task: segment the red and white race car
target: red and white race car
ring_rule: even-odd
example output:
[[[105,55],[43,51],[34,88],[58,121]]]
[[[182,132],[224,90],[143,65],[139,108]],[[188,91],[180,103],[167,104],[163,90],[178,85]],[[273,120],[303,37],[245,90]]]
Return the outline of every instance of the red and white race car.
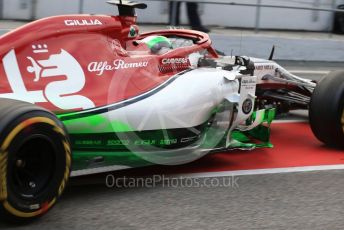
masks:
[[[124,0],[108,2],[119,7],[119,16],[89,15],[69,15],[46,18],[28,24],[0,37],[0,215],[16,220],[30,220],[41,216],[53,206],[62,193],[70,175],[75,176],[156,164],[171,165],[191,162],[209,153],[234,149],[250,149],[258,147],[272,147],[269,138],[269,128],[276,112],[283,113],[295,109],[310,109],[310,124],[316,137],[328,145],[339,147],[344,146],[344,72],[334,72],[318,83],[295,76],[273,61],[273,50],[269,60],[240,56],[222,56],[212,47],[210,37],[205,33],[183,29],[164,30],[141,34],[136,23],[135,8],[144,9],[147,5]]]

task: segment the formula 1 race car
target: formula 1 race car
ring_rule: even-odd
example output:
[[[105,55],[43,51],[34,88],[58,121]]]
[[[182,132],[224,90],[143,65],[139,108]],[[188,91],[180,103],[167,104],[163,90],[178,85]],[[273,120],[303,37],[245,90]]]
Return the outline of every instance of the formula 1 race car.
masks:
[[[147,5],[124,0],[107,2],[118,7],[120,16],[86,15],[72,15],[52,17],[35,21],[0,37],[0,122],[0,216],[17,221],[31,220],[41,216],[51,209],[63,192],[70,176],[75,176],[157,164],[172,165],[188,163],[210,153],[235,149],[251,149],[259,147],[273,147],[269,140],[270,126],[276,113],[283,113],[297,109],[309,109],[310,125],[316,137],[329,146],[344,147],[344,72],[333,72],[318,83],[293,75],[273,61],[273,50],[268,60],[242,56],[223,56],[212,47],[210,37],[202,32],[180,29],[171,29],[140,34],[136,21],[135,8],[144,9]]]

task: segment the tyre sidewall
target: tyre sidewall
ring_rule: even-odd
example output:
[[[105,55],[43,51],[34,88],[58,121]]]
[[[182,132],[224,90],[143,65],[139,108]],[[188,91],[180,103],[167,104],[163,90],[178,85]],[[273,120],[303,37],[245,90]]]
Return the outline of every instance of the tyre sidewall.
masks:
[[[7,219],[22,220],[27,220],[42,216],[45,213],[55,204],[58,198],[62,193],[69,177],[71,164],[69,141],[62,123],[52,114],[46,111],[35,110],[37,111],[33,111],[27,112],[14,119],[3,130],[0,137],[0,143],[2,147],[5,141],[9,141],[9,145],[6,149],[2,149],[3,154],[7,154],[7,163],[5,172],[0,169],[0,177],[5,175],[2,173],[6,173],[6,177],[7,198],[0,203]],[[33,199],[24,199],[17,194],[11,183],[11,176],[14,165],[14,153],[19,150],[21,144],[26,136],[41,134],[42,135],[48,138],[54,146],[56,150],[54,155],[55,159],[55,167],[47,187],[43,191],[43,192]],[[14,129],[18,128],[19,126],[23,126],[18,133],[11,137]],[[36,120],[36,122],[30,124],[26,124],[26,122]],[[0,161],[0,166],[5,160]],[[3,179],[0,180],[4,184]]]
[[[331,73],[320,81],[314,91],[311,99],[309,116],[310,120],[310,124],[313,132],[318,139],[327,144],[334,146],[343,146],[344,142],[344,134],[343,127],[341,121],[343,115],[344,105],[344,72],[335,72]]]

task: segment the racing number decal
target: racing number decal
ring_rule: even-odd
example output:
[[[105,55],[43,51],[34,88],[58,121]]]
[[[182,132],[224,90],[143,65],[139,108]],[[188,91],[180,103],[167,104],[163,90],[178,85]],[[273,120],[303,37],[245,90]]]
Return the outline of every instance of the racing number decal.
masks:
[[[79,92],[84,88],[86,80],[83,69],[75,58],[62,48],[60,53],[51,55],[47,60],[36,60],[28,55],[27,59],[32,63],[27,68],[27,73],[34,75],[33,81],[37,82],[42,78],[49,78],[59,76],[66,76],[66,80],[60,81],[54,81],[46,85],[44,90],[28,91],[24,83],[19,67],[16,55],[14,49],[4,56],[3,63],[5,72],[13,93],[4,94],[0,94],[0,97],[16,99],[33,103],[48,102],[48,101],[58,108],[65,110],[78,109],[78,108],[87,109],[95,107],[94,103],[87,97],[80,95],[71,95]],[[49,52],[45,48],[44,50],[40,50],[40,52]],[[36,49],[33,53],[39,53]]]

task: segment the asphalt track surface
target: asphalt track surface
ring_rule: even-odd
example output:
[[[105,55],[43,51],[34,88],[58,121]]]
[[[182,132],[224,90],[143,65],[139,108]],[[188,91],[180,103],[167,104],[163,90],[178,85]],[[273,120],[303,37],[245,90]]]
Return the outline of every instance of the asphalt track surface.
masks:
[[[343,229],[344,219],[344,169],[334,170],[337,165],[344,165],[344,152],[326,148],[312,137],[307,123],[299,122],[275,124],[272,129],[272,138],[276,148],[241,152],[221,153],[210,156],[188,165],[173,167],[156,167],[109,173],[117,178],[151,178],[159,177],[156,183],[148,183],[149,186],[132,186],[128,180],[122,179],[113,187],[106,186],[106,177],[110,174],[101,174],[87,177],[73,178],[63,197],[52,211],[41,219],[30,224],[22,226],[0,223],[0,229],[135,229],[328,229]],[[319,79],[329,71],[341,68],[342,64],[290,62],[283,62],[283,66],[304,77]],[[286,120],[306,120],[306,111],[301,111],[284,118]],[[285,172],[296,167],[296,172]],[[160,181],[162,176],[166,176],[165,181]],[[258,171],[262,169],[269,169],[270,171]],[[295,149],[286,149],[293,145]],[[312,171],[318,166],[322,168]],[[180,176],[185,178],[179,181]],[[272,170],[275,166],[277,171]]]

